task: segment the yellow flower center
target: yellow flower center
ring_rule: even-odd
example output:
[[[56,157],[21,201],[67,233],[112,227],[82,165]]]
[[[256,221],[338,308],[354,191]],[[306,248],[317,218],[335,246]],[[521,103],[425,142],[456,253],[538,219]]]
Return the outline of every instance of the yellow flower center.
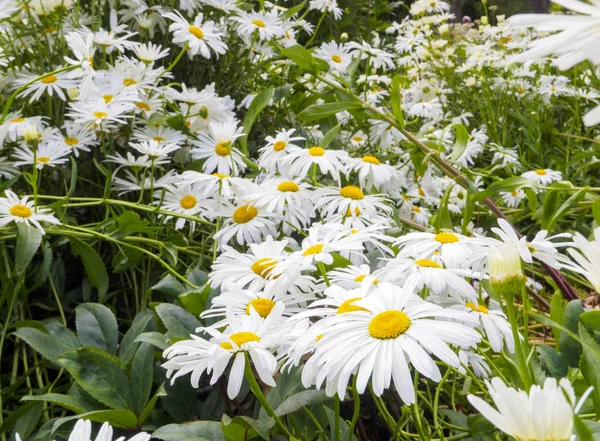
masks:
[[[356,301],[362,299],[359,297],[355,297],[357,298],[352,298],[345,301],[339,306],[336,313],[339,314],[350,313],[348,312],[364,311],[369,312],[367,309],[362,307],[353,305],[352,303]]]
[[[419,187],[418,190],[419,195],[422,197],[426,196],[425,195],[425,190],[424,192],[423,188]]]
[[[220,156],[224,157],[229,155],[231,151],[230,147],[224,145],[220,143],[215,146],[215,152]]]
[[[23,218],[27,218],[31,216],[32,212],[30,208],[24,205],[20,204],[16,204],[9,209],[9,211],[11,215]]]
[[[380,163],[380,162],[375,156],[367,155],[362,158],[363,161],[372,164],[379,165]]]
[[[518,196],[518,192],[515,190],[514,189],[511,193],[511,194],[513,197],[517,197]]]
[[[107,117],[108,115],[107,113],[99,111],[95,112],[94,111],[94,115],[97,119],[101,119]]]
[[[14,123],[20,123],[25,121],[26,120],[22,117],[20,117],[18,118],[9,120],[9,122]]]
[[[252,206],[245,205],[236,209],[233,215],[233,221],[239,224],[243,224],[250,221],[258,215],[258,212],[256,208]]]
[[[160,143],[160,142],[164,142],[166,141],[165,138],[159,136],[155,136],[154,138],[153,136],[153,140]]]
[[[322,156],[325,154],[325,150],[321,147],[317,146],[314,146],[310,148],[309,147],[308,151],[311,156]]]
[[[199,39],[203,39],[204,38],[204,34],[201,28],[200,28],[196,26],[190,26],[189,29],[190,33],[194,35],[195,37]]]
[[[135,105],[140,109],[146,111],[150,111],[151,109],[150,105],[144,102],[136,102]]]
[[[349,185],[350,186],[343,187],[340,191],[340,195],[346,198],[348,198],[356,200],[360,200],[364,199],[364,194],[361,190],[361,189],[355,186]]]
[[[50,75],[50,76],[45,77],[40,80],[41,82],[45,84],[49,84],[54,83],[57,79],[58,78],[54,75]]]
[[[273,149],[278,152],[283,150],[286,146],[286,144],[285,142],[280,140],[280,141],[275,142],[273,146]]]
[[[478,312],[486,314],[489,314],[489,312],[487,308],[485,306],[481,305],[475,305],[474,302],[470,302],[466,303],[467,308],[468,307],[472,310]]]
[[[114,96],[112,95],[105,95],[102,97],[106,104],[110,103],[113,100]]]
[[[310,246],[303,252],[303,256],[306,256],[313,255],[321,253],[324,247],[324,244],[322,244],[318,243]]]
[[[37,163],[47,164],[50,162],[51,158],[48,156],[41,156],[36,158]]]
[[[331,59],[336,63],[340,63],[342,62],[342,58],[338,55],[332,55]]]
[[[389,310],[378,314],[370,321],[368,328],[369,334],[374,338],[383,340],[390,339],[394,339],[404,333],[409,329],[411,322],[410,318],[403,312],[396,310]]]
[[[253,20],[251,23],[256,26],[261,28],[265,28],[266,26],[266,25],[262,20],[256,19],[257,20]]]
[[[250,301],[246,307],[246,314],[250,315],[250,307],[253,307],[258,314],[265,319],[269,315],[275,304],[272,300],[265,298],[257,298]]]
[[[251,342],[260,342],[260,338],[255,334],[251,332],[241,332],[235,333],[230,335],[229,338],[232,342],[236,344],[239,349],[243,344]],[[223,348],[229,350],[233,349],[233,345],[228,342],[223,342],[219,345]]]
[[[547,171],[546,173],[545,169],[537,169],[536,168],[535,173],[538,175],[542,176],[547,175]]]
[[[437,242],[445,244],[458,242],[459,240],[458,236],[452,233],[445,232],[441,232],[437,234],[436,234],[434,238]]]
[[[356,136],[352,138],[352,140],[359,143],[363,141],[363,138],[359,136]],[[364,158],[363,159],[364,161]]]
[[[68,137],[65,139],[65,143],[71,147],[76,145],[80,142],[79,141],[77,138],[73,137]]]
[[[217,177],[221,179],[225,179],[230,178],[230,175],[218,173],[213,173],[213,176]]]
[[[421,211],[420,207],[416,206],[413,206],[412,211],[417,213],[421,213]]]
[[[299,190],[299,186],[295,183],[291,181],[284,181],[286,182],[282,182],[277,186],[277,190],[281,192],[296,192]]]
[[[182,208],[186,209],[190,209],[196,206],[197,202],[197,200],[194,196],[190,195],[186,195],[180,200],[180,204]]]
[[[359,283],[363,281],[367,275],[359,275],[353,280]],[[380,282],[376,279],[375,278],[372,282],[373,285],[376,285]]]
[[[127,78],[123,80],[123,85],[127,87],[137,84],[137,83],[138,82],[131,78]]]
[[[252,271],[261,277],[266,279],[272,271],[275,266],[279,263],[275,260],[267,257],[268,258],[262,258],[257,260],[252,264],[251,269]]]
[[[419,259],[414,262],[414,263],[419,266],[423,267],[432,268],[441,268],[441,266],[436,262],[432,260],[428,259]]]

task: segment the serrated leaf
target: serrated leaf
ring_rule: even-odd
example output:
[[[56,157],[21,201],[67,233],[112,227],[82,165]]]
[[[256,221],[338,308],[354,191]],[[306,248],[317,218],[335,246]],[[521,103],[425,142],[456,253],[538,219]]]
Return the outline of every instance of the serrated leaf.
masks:
[[[148,343],[142,343],[137,350],[132,362],[130,377],[133,403],[136,414],[141,414],[149,399],[152,387],[153,371],[154,347]]]
[[[41,331],[34,328],[24,327],[16,330],[15,334],[43,356],[45,358],[51,361],[57,361],[61,355],[81,346],[79,344],[73,347],[72,342],[58,339],[46,332]]]
[[[274,411],[277,416],[283,416],[294,412],[302,408],[302,407],[320,403],[329,399],[324,390],[317,390],[311,389],[309,390],[301,391],[285,399]]]
[[[38,395],[30,395],[22,398],[23,401],[45,401],[62,407],[76,413],[83,413],[88,411],[99,410],[90,408],[89,407],[88,403],[74,396],[54,393],[48,393],[50,394]]]
[[[560,336],[559,343],[559,350],[564,355],[567,362],[571,367],[577,367],[582,350],[581,343],[574,338],[570,334],[562,332]],[[568,303],[565,309],[563,323],[564,327],[574,334],[578,334],[578,324],[580,315],[584,312],[580,300],[573,300]]]
[[[167,337],[159,332],[152,331],[154,332],[145,332],[137,336],[134,341],[137,343],[148,343],[153,345],[162,350],[166,349],[170,346],[167,342]]]
[[[156,306],[156,312],[167,329],[169,338],[189,338],[190,334],[194,333],[196,328],[202,326],[199,320],[190,313],[184,309],[175,305],[164,303]]]
[[[76,326],[78,337],[83,346],[92,346],[114,355],[116,353],[118,342],[118,327],[116,318],[110,309],[103,305],[96,303],[86,303],[78,306],[75,310],[76,314]]]
[[[129,380],[116,358],[92,348],[84,348],[63,354],[58,361],[71,375],[80,387],[100,402],[113,409],[125,409],[134,410],[134,405]]]
[[[487,189],[476,194],[474,200],[478,202],[491,195],[498,192],[510,192],[522,189],[529,188],[536,188],[536,185],[534,181],[521,177],[515,176],[492,183]]]
[[[23,272],[32,260],[40,246],[43,236],[41,231],[35,227],[19,222],[17,224],[18,230],[17,245],[15,255],[15,271],[19,274]]]
[[[542,345],[536,348],[538,352],[539,356],[540,362],[547,372],[553,377],[559,379],[566,376],[568,373],[569,366],[555,349],[551,347]]]
[[[147,309],[144,309],[136,315],[130,327],[123,337],[118,350],[118,357],[122,360],[123,365],[127,365],[135,353],[140,343],[135,341],[137,337],[147,330],[148,325],[154,316],[151,310]]]
[[[588,385],[595,387],[591,395],[592,397],[597,418],[600,419],[600,356],[598,356],[598,352],[600,352],[600,346],[592,336],[588,332],[582,324],[579,325],[579,336],[584,344],[581,359],[579,365],[584,378]],[[589,349],[592,347],[595,348],[595,352]]]
[[[288,58],[294,62],[300,69],[308,71],[312,71],[316,69],[316,63],[314,58],[308,50],[302,46],[298,45],[293,45],[293,46],[286,48],[281,49],[281,53],[284,57]]]

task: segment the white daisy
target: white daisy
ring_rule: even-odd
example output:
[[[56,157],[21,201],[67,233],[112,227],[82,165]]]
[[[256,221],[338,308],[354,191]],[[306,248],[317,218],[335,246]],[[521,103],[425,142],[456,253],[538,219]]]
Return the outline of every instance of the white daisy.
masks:
[[[204,57],[210,59],[211,57],[211,50],[215,52],[216,56],[226,53],[227,46],[222,40],[224,33],[220,31],[212,20],[203,22],[203,14],[201,13],[196,16],[192,25],[183,17],[179,11],[176,10],[172,13],[167,13],[162,16],[175,22],[170,25],[169,29],[173,34],[173,43],[178,44],[185,43],[190,49],[190,57],[199,53]]]
[[[19,223],[23,223],[29,226],[33,226],[39,229],[42,235],[46,234],[40,222],[44,222],[52,224],[60,224],[59,220],[51,213],[50,209],[38,207],[34,208],[34,202],[26,196],[21,199],[12,191],[6,190],[4,198],[0,197],[0,226],[6,225],[12,222]]]

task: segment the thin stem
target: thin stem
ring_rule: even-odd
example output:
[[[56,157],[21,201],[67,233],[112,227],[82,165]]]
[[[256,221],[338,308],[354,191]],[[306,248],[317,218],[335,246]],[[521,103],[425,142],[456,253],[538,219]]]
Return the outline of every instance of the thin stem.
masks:
[[[532,384],[523,349],[521,342],[520,336],[518,331],[518,327],[514,305],[514,296],[511,295],[506,298],[506,305],[509,318],[511,325],[513,337],[515,344],[515,352],[516,350],[521,375],[526,391],[529,391]]]
[[[339,441],[340,439],[340,403],[341,399],[337,393],[334,399],[334,409],[335,413],[334,426],[334,432],[332,437],[335,441]]]
[[[352,418],[349,429],[349,440],[351,441],[352,437],[354,434],[355,426],[358,420],[360,412],[360,396],[357,390],[357,385],[356,387],[357,379],[357,375],[355,375],[353,379],[352,390],[354,405],[353,417]]]

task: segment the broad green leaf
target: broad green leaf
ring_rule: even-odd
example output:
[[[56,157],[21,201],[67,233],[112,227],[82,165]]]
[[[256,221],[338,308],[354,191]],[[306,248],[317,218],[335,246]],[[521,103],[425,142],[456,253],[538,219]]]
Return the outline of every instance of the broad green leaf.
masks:
[[[27,440],[34,431],[38,425],[41,419],[44,408],[43,403],[35,403],[38,404],[28,408],[27,412],[20,416],[16,422],[14,426],[14,433],[18,433],[21,439]]]
[[[162,350],[166,349],[170,346],[167,342],[167,337],[159,332],[144,332],[139,335],[135,338],[134,342],[139,343],[148,343],[153,345]]]
[[[288,58],[298,65],[302,70],[311,71],[316,70],[316,62],[310,51],[299,45],[295,45],[290,47],[281,49],[281,53],[284,57]]]
[[[8,414],[4,419],[0,427],[0,435],[4,434],[10,429],[19,421],[21,417],[25,417],[29,412],[34,412],[36,411],[31,409],[36,409],[40,407],[40,403],[31,402],[17,408],[17,409]]]
[[[237,416],[232,419],[228,415],[223,415],[221,420],[223,433],[227,440],[236,440],[241,438],[250,440],[259,436],[263,439],[268,440],[272,438],[269,435],[269,431],[275,424],[274,420],[270,418],[257,420],[249,417],[241,416]]]
[[[400,88],[401,78],[397,73],[392,80],[390,91],[390,95],[392,107],[392,113],[396,122],[403,128],[405,123],[401,102],[401,95]]]
[[[243,154],[247,155],[247,150],[248,136],[256,119],[260,113],[269,103],[272,98],[274,90],[272,86],[257,95],[253,100],[245,116],[243,123],[243,132],[245,136],[240,137],[237,141],[240,146]]]
[[[575,414],[574,419],[574,430],[578,441],[595,441],[591,429],[587,426],[582,418]]]
[[[85,419],[94,422],[102,423],[107,422],[114,427],[126,429],[133,429],[137,428],[137,418],[135,414],[129,410],[123,409],[118,409],[114,410],[96,410],[72,416],[55,419],[52,429],[52,433],[56,432],[60,426],[70,421],[77,419]]]
[[[339,123],[326,133],[323,139],[320,144],[321,148],[326,148],[335,138],[337,136],[341,129],[341,123]]]
[[[594,219],[597,224],[600,225],[600,199],[597,199],[593,204],[593,208],[592,210]]]
[[[457,161],[462,155],[466,149],[468,143],[469,137],[469,133],[466,128],[463,124],[458,123],[451,126],[455,129],[455,143],[453,147],[450,159],[453,162]]]
[[[588,330],[596,332],[600,332],[600,311],[596,310],[591,310],[593,311],[588,311],[582,314],[580,317],[581,322],[588,328]]]
[[[308,0],[303,1],[297,5],[291,7],[284,12],[281,17],[283,19],[289,19],[291,18],[304,8],[305,5],[307,4]]]
[[[130,377],[132,395],[135,413],[139,415],[145,407],[149,399],[152,387],[154,358],[155,349],[150,343],[142,343],[138,348],[132,362]]]
[[[115,221],[107,230],[110,236],[118,239],[137,234],[144,234],[151,233],[157,229],[149,226],[149,221],[145,219],[141,219],[140,215],[132,211],[126,211],[118,217]]]
[[[74,254],[81,257],[84,267],[92,285],[98,289],[99,302],[102,303],[108,290],[109,282],[108,274],[102,258],[98,254],[90,245],[74,237],[69,237],[71,248]]]
[[[94,398],[112,409],[134,409],[131,388],[128,378],[121,367],[117,358],[92,348],[84,348],[63,354],[58,361],[71,375],[80,387]]]
[[[86,303],[76,307],[76,327],[78,336],[80,341],[83,346],[92,346],[114,355],[116,353],[118,342],[118,328],[117,321],[112,311],[105,306],[97,303]]]
[[[76,413],[83,413],[88,411],[99,410],[97,409],[89,408],[89,404],[75,396],[53,393],[41,395],[32,395],[26,396],[21,400],[28,401],[45,401],[57,405]]]
[[[550,314],[551,319],[556,323],[563,324],[563,316],[564,306],[563,308],[564,301],[564,297],[561,292],[557,290],[554,294],[551,299]],[[558,341],[560,337],[560,330],[558,329],[552,328],[552,330],[555,340]]]
[[[542,224],[542,228],[551,231],[556,223],[560,220],[567,215],[570,209],[578,204],[584,197],[588,191],[588,188],[583,188],[573,194],[557,209],[550,213],[546,223],[544,224],[545,217],[543,217]],[[545,205],[544,206],[543,214],[546,214]],[[557,193],[556,191],[551,193]]]
[[[531,180],[517,176],[492,183],[487,189],[476,194],[475,201],[480,201],[489,196],[497,192],[510,192],[522,189],[529,188],[536,188],[535,182]]]
[[[598,356],[598,352],[600,352],[600,347],[593,336],[592,337],[581,323],[579,329],[579,335],[583,343],[585,343],[582,354],[579,366],[584,378],[589,386],[593,386],[592,397],[597,419],[600,419],[600,356]],[[596,352],[591,351],[590,347],[596,347]]]
[[[171,424],[161,427],[153,432],[153,438],[157,438],[166,441],[225,441],[221,428],[221,423],[212,421],[198,421],[184,424]]]
[[[208,297],[210,293],[210,286],[206,285],[202,291],[194,291],[185,293],[178,296],[179,299],[182,303],[187,311],[191,313],[195,316],[199,316],[206,308],[206,304]]]
[[[166,303],[162,303],[156,307],[156,311],[159,317],[167,329],[169,338],[189,338],[190,334],[194,333],[195,329],[202,326],[199,320],[186,310],[178,306]]]
[[[138,418],[138,426],[141,426],[150,415],[150,414],[155,407],[157,402],[160,397],[166,395],[166,393],[163,385],[161,385],[152,398],[148,402]]]
[[[51,361],[57,361],[60,356],[80,346],[79,342],[75,347],[72,341],[65,341],[61,339],[58,339],[46,332],[33,328],[27,327],[23,327],[16,330],[15,334],[43,356],[45,358]]]
[[[283,416],[295,412],[305,406],[320,403],[329,399],[324,390],[317,390],[311,389],[309,390],[301,391],[285,399],[274,411],[277,416]]]
[[[540,361],[541,364],[550,375],[551,376],[558,379],[565,377],[568,373],[569,366],[555,349],[551,347],[542,345],[536,348],[538,352]]]
[[[582,350],[581,343],[567,333],[562,332],[560,336],[559,341],[559,350],[564,355],[567,362],[571,367],[577,367]],[[568,303],[565,309],[563,325],[574,334],[578,334],[578,324],[580,316],[584,311],[580,300],[573,300]]]
[[[174,277],[170,274],[168,274],[157,283],[151,287],[151,289],[159,292],[166,295],[174,297],[178,296],[186,291],[186,287]]]
[[[136,315],[129,329],[123,337],[118,350],[118,357],[122,360],[123,365],[127,365],[135,353],[140,343],[135,341],[137,337],[145,331],[146,331],[150,322],[154,316],[150,309],[144,309]]]
[[[16,251],[15,256],[15,270],[18,274],[22,273],[32,260],[40,246],[43,236],[40,230],[33,226],[26,225],[25,223],[17,223],[18,230],[18,234]]]
[[[298,118],[304,121],[313,121],[325,118],[343,111],[363,108],[363,105],[359,102],[331,102],[333,103],[315,104],[305,109],[298,114]]]

